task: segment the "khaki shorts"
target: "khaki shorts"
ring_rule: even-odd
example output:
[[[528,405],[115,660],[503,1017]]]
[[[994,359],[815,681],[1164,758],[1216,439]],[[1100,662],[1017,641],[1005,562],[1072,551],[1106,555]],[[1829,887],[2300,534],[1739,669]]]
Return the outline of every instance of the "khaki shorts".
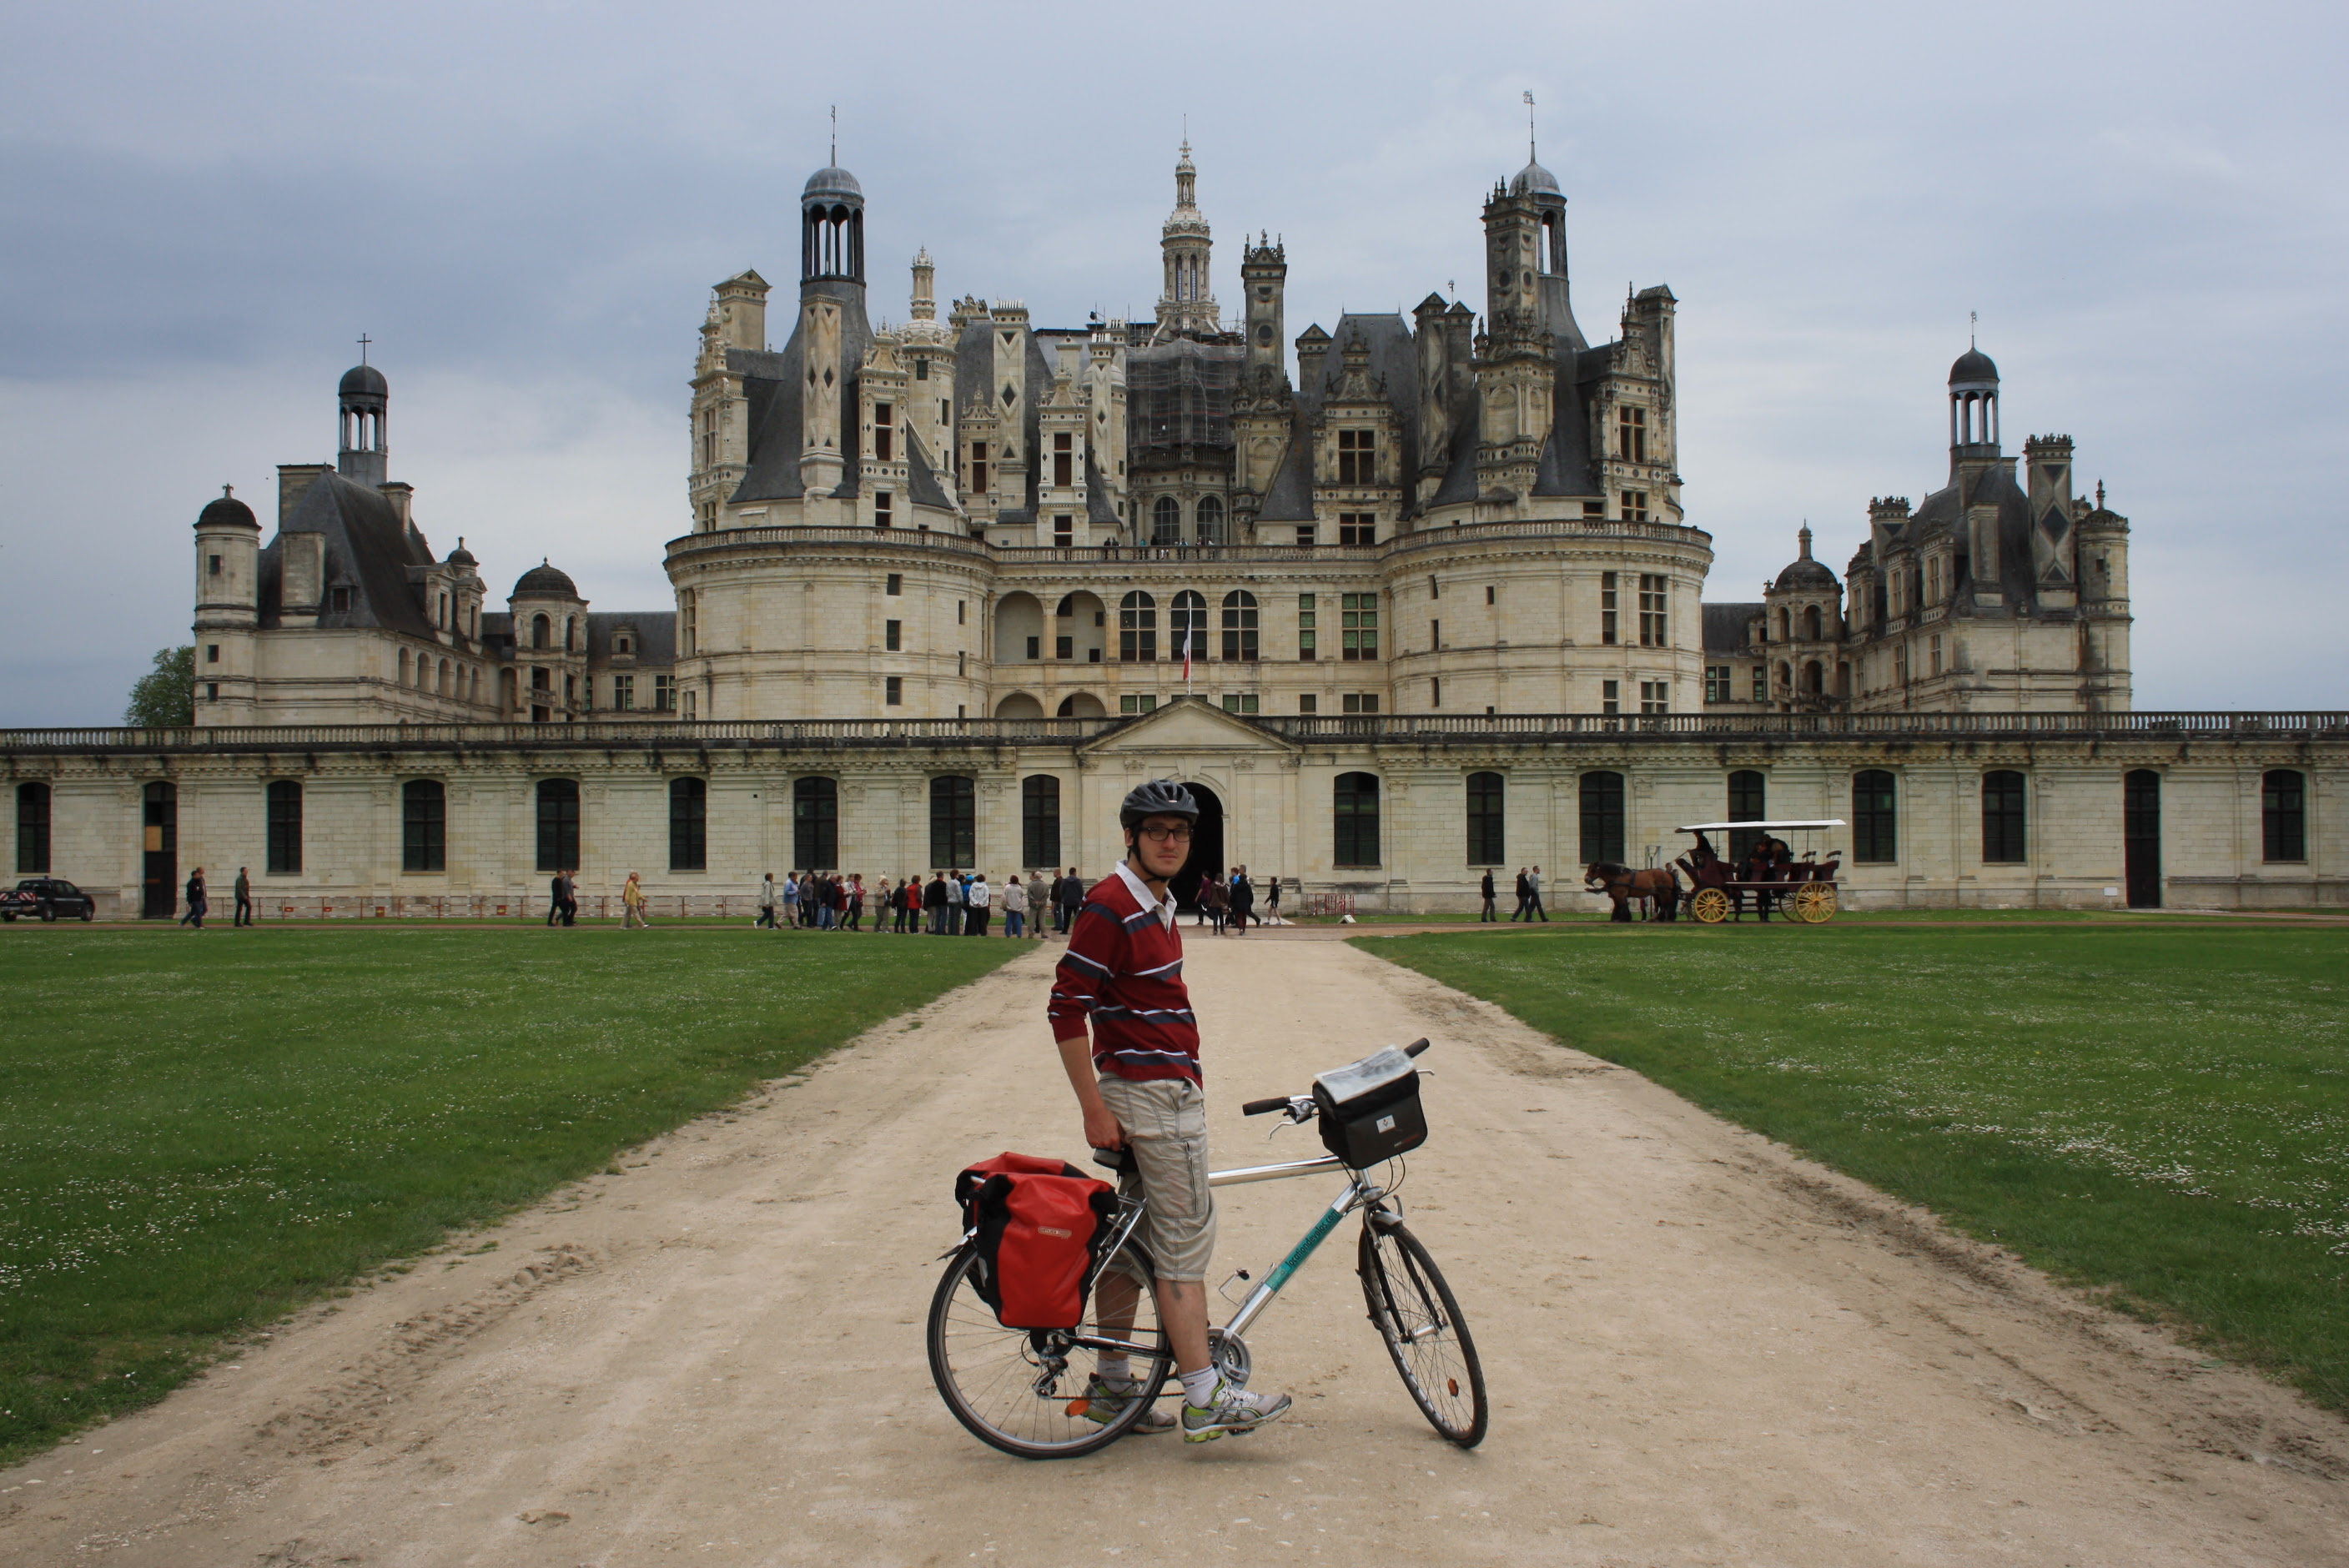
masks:
[[[1103,1101],[1123,1127],[1138,1170],[1121,1176],[1121,1193],[1145,1198],[1148,1206],[1140,1230],[1159,1278],[1177,1282],[1203,1282],[1216,1234],[1214,1202],[1209,1185],[1204,1096],[1198,1086],[1185,1079],[1132,1080],[1104,1074],[1098,1080]]]

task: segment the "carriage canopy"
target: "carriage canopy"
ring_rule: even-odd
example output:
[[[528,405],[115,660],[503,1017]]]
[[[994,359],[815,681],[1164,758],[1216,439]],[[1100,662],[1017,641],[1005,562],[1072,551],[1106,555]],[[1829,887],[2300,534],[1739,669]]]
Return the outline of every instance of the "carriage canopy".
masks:
[[[1676,828],[1674,831],[1688,833],[1703,831],[1759,830],[1797,831],[1806,830],[1821,830],[1847,826],[1843,820],[1753,820],[1693,824]]]

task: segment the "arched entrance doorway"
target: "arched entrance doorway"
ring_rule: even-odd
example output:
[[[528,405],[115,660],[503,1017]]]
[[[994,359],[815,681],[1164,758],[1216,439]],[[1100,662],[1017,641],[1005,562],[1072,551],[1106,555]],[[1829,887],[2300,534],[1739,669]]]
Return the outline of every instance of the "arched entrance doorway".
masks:
[[[1205,785],[1190,781],[1185,786],[1200,808],[1200,816],[1195,828],[1190,859],[1169,884],[1183,910],[1195,909],[1197,892],[1209,872],[1227,873],[1225,859],[1224,810],[1218,797]]]

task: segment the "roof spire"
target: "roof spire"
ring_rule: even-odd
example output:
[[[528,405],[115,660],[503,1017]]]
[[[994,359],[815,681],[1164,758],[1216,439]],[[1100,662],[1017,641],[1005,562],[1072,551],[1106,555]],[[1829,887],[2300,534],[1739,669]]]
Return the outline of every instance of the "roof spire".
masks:
[[[1979,315],[1977,311],[1970,311],[1970,347],[1978,347],[1977,338]]]
[[[1799,559],[1806,561],[1812,559],[1812,532],[1807,526],[1807,521],[1806,518],[1798,532]]]
[[[1535,97],[1529,88],[1523,92],[1523,100],[1528,110],[1528,138],[1529,163],[1538,162],[1536,146],[1535,119]]]
[[[837,147],[837,107],[835,103],[830,108],[831,128],[831,154],[829,161],[834,167],[838,166]]]

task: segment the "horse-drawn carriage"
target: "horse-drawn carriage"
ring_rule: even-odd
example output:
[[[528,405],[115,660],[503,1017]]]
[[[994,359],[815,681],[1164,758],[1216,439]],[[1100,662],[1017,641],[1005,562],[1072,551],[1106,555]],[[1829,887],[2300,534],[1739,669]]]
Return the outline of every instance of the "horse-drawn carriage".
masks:
[[[1750,901],[1764,923],[1775,909],[1807,924],[1830,921],[1838,908],[1837,876],[1842,851],[1831,847],[1822,852],[1806,844],[1799,857],[1779,833],[1816,834],[1846,826],[1841,820],[1719,822],[1683,826],[1675,830],[1694,835],[1694,847],[1673,862],[1695,885],[1684,898],[1690,914],[1700,923],[1713,923],[1742,917]],[[1743,857],[1733,859],[1715,851],[1708,833],[1754,834]]]

